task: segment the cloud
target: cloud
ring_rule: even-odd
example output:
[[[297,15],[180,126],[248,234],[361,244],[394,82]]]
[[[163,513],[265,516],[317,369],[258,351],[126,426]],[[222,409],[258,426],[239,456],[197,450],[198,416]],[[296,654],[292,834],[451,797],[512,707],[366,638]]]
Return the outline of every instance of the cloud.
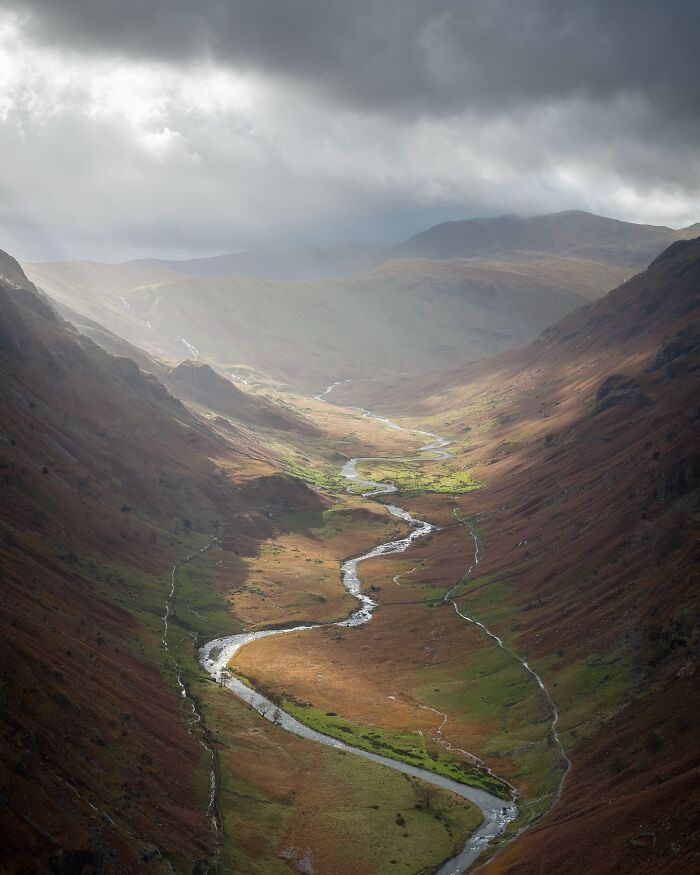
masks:
[[[530,213],[578,206],[635,220],[682,224],[700,218],[700,70],[693,40],[700,29],[700,6],[694,2],[589,2],[478,0],[356,0],[352,3],[329,0],[202,0],[197,4],[175,0],[84,0],[0,0],[0,73],[0,148],[14,160],[0,165],[0,225],[6,246],[26,258],[86,255],[117,258],[145,254],[186,255],[240,248],[262,238],[275,243],[399,237],[443,218],[514,211]]]
[[[575,96],[606,100],[622,94],[642,94],[665,114],[696,112],[700,103],[700,81],[696,45],[700,24],[700,7],[695,0],[673,0],[662,8],[656,0],[587,0],[586,4],[570,0],[470,0],[461,3],[454,0],[298,0],[200,0],[196,5],[187,0],[119,0],[3,0],[0,6],[23,11],[29,39],[95,53],[116,53],[142,59],[162,59],[178,63],[210,60],[236,68],[289,77],[360,109],[401,110],[432,114],[478,106],[483,110]]]

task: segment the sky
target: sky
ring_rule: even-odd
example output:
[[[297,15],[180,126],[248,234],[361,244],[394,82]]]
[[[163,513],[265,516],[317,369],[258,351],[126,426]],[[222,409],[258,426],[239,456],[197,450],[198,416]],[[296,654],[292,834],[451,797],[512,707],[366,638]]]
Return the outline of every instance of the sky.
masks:
[[[583,209],[627,220],[680,227],[700,219],[700,2],[691,0],[342,0],[0,0],[0,247],[27,261],[82,258],[119,261],[142,256],[191,257],[252,248],[329,246],[398,241],[439,221],[510,213],[530,215],[566,209]]]

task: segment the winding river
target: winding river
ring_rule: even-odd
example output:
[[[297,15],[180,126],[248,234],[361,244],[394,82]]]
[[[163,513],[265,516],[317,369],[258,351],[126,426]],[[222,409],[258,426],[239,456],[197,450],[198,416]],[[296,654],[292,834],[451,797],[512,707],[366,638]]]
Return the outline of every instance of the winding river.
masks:
[[[335,623],[302,625],[281,629],[267,629],[223,637],[208,642],[199,651],[199,663],[215,680],[252,707],[266,719],[303,738],[368,759],[453,792],[477,805],[484,819],[459,854],[441,865],[435,875],[459,875],[479,856],[491,839],[500,834],[518,813],[515,805],[487,792],[433,773],[350,745],[305,726],[270,700],[237,679],[227,667],[238,651],[245,645],[262,638],[326,626],[355,627],[369,622],[378,603],[362,591],[358,567],[364,561],[378,556],[401,553],[436,529],[428,522],[416,519],[405,510],[392,504],[384,504],[389,513],[405,521],[411,529],[406,537],[384,543],[364,554],[345,561],[341,567],[341,580],[346,589],[360,604],[347,619]],[[360,487],[365,498],[397,492],[395,485],[363,479],[357,471],[358,462],[377,460],[377,456],[351,459],[342,467],[341,474],[350,483]],[[426,435],[433,440],[418,449],[417,459],[440,459],[449,456],[444,450],[449,441],[432,433],[406,429],[391,421],[362,410],[364,416],[378,420],[390,428]],[[323,401],[338,383],[334,383],[317,397]]]

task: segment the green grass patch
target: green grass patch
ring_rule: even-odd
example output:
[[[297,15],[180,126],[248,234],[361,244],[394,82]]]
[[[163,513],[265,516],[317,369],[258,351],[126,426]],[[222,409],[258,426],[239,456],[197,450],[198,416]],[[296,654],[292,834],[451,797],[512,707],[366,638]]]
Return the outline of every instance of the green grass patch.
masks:
[[[454,717],[460,716],[469,721],[477,721],[484,729],[478,754],[511,762],[510,780],[525,791],[527,797],[534,798],[553,793],[557,788],[561,774],[561,759],[558,749],[552,743],[550,728],[551,715],[547,701],[533,678],[515,659],[485,636],[482,642],[474,645],[451,660],[424,667],[420,670],[413,693],[421,701]]]
[[[520,654],[544,680],[560,712],[559,729],[564,743],[567,747],[586,737],[623,703],[628,701],[635,684],[635,660],[633,655],[624,653],[623,648],[600,652],[572,662],[567,661],[565,651],[538,658],[526,653]],[[523,612],[529,609],[531,605],[524,605],[518,613],[513,606],[513,587],[506,580],[482,577],[472,581],[466,580],[459,591],[469,597],[462,604],[462,611],[476,617],[497,632],[507,646],[519,653],[516,627]],[[470,595],[468,590],[489,583]]]
[[[286,456],[282,460],[286,473],[303,481],[310,485],[332,492],[343,492],[345,480],[340,476],[340,467],[320,463],[315,465],[303,462],[290,456]]]
[[[447,777],[464,784],[480,788],[506,799],[510,798],[509,791],[502,782],[465,760],[459,760],[432,743],[428,744],[423,736],[410,733],[401,733],[377,727],[366,727],[313,706],[284,698],[282,705],[283,709],[294,716],[301,722],[316,730],[354,746]]]
[[[455,794],[444,792],[427,783],[396,772],[384,766],[363,760],[352,754],[324,749],[323,759],[330,778],[344,789],[348,804],[342,814],[333,818],[333,825],[340,824],[343,835],[363,836],[363,842],[351,844],[347,850],[358,872],[401,872],[411,875],[415,873],[432,871],[438,861],[454,856],[464,845],[467,838],[482,821],[481,813],[474,805]]]
[[[319,511],[293,511],[284,516],[284,526],[291,531],[309,532],[315,538],[326,539],[331,538],[358,524],[368,527],[371,523],[375,523],[381,519],[378,515],[373,516],[369,522],[367,518],[368,511],[343,504],[337,504],[327,509]]]
[[[220,805],[224,828],[221,868],[223,872],[244,872],[253,875],[283,875],[290,871],[290,863],[279,854],[294,851],[301,859],[311,847],[314,865],[333,872],[333,862],[352,860],[357,872],[371,874],[431,872],[440,861],[457,853],[482,820],[479,810],[465,799],[351,754],[299,739],[266,722],[226,690],[200,679],[193,687],[201,702],[207,724],[214,729],[220,757]],[[299,847],[300,825],[295,806],[307,804],[289,792],[287,778],[290,762],[303,781],[315,782],[314,803],[303,813],[302,843]],[[257,758],[279,758],[279,771],[261,770],[262,783],[252,780],[248,762]]]
[[[358,463],[358,470],[362,477],[371,480],[395,485],[400,493],[409,496],[419,495],[425,493],[437,493],[460,494],[474,491],[483,487],[483,483],[475,479],[471,472],[423,462],[387,462]],[[367,487],[362,487],[359,491],[366,491]]]
[[[242,631],[242,624],[231,615],[228,603],[223,594],[211,586],[211,577],[214,571],[216,562],[222,554],[217,545],[178,569],[177,584],[173,601],[174,618],[171,622],[201,640],[205,640]],[[244,566],[244,561],[227,553],[226,558],[229,566],[236,562]]]
[[[635,685],[635,668],[633,655],[624,653],[621,647],[619,652],[612,651],[597,653],[572,663],[556,666],[556,657],[550,658],[551,668],[536,664],[537,670],[543,670],[550,679],[551,691],[556,700],[561,713],[559,724],[559,729],[565,744],[570,746],[589,736],[624,703],[628,702]]]

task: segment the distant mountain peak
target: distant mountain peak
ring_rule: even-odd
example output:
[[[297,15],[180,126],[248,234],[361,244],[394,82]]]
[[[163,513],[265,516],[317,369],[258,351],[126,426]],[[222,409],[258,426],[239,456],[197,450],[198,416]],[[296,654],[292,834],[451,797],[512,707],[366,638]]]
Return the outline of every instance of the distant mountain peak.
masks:
[[[601,216],[581,210],[568,210],[559,212],[528,217],[508,214],[487,218],[473,218],[439,224],[415,235],[397,248],[395,254],[398,258],[409,256],[436,259],[479,257],[503,252],[528,251],[556,254],[579,255],[596,259],[608,258],[612,247],[622,248],[617,256],[632,263],[640,257],[644,260],[646,251],[650,257],[666,244],[672,242],[680,233],[664,226],[641,225]]]

